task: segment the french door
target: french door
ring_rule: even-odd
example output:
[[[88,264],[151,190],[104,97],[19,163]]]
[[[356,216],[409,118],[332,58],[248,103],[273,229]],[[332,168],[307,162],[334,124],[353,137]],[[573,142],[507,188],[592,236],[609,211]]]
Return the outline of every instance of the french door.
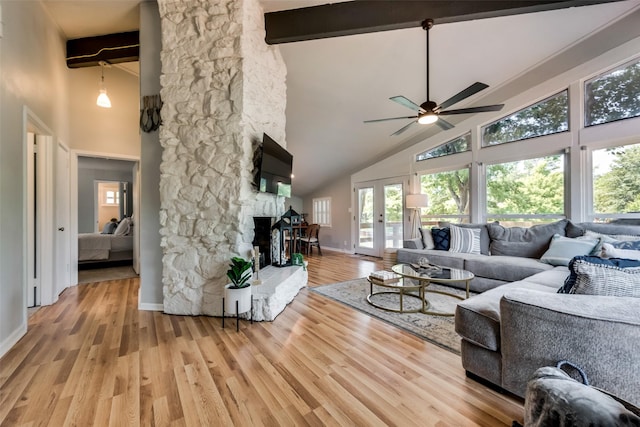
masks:
[[[354,188],[356,213],[354,217],[355,223],[355,252],[371,256],[382,257],[386,248],[402,248],[404,216],[403,204],[404,196],[404,183],[409,179],[400,177],[355,184]]]

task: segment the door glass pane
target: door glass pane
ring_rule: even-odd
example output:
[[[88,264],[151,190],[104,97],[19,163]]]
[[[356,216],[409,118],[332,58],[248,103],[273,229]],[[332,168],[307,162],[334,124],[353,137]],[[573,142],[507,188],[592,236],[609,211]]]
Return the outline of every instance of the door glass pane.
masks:
[[[358,230],[358,246],[368,248],[374,248],[373,235],[374,201],[374,191],[372,187],[368,188],[360,188],[358,191],[358,207],[359,211]]]
[[[403,216],[402,201],[403,199],[402,184],[393,184],[389,185],[385,185],[384,188],[385,234],[385,248],[402,248],[403,232]]]

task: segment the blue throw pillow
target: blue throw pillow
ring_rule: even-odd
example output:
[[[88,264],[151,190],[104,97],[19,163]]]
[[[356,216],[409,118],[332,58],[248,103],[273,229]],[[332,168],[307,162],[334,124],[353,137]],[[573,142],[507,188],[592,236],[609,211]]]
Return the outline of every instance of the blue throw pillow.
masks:
[[[575,256],[569,263],[568,267],[570,274],[565,280],[564,284],[558,291],[558,293],[571,293],[571,291],[575,285],[578,278],[578,272],[575,263],[584,262],[596,265],[621,268],[640,267],[640,260],[634,260],[619,258],[611,258],[607,259],[594,256]]]
[[[434,250],[441,250],[448,251],[450,247],[450,229],[447,227],[443,228],[432,228],[431,231],[434,243]]]

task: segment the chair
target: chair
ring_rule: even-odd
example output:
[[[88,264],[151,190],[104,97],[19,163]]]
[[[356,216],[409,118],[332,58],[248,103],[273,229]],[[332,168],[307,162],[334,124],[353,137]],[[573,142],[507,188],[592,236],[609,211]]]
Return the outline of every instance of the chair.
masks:
[[[308,256],[311,252],[311,247],[316,246],[320,255],[322,255],[321,249],[318,238],[320,226],[317,224],[312,224],[308,226],[306,231],[306,235],[299,238],[299,241],[302,247],[306,250],[305,252]]]

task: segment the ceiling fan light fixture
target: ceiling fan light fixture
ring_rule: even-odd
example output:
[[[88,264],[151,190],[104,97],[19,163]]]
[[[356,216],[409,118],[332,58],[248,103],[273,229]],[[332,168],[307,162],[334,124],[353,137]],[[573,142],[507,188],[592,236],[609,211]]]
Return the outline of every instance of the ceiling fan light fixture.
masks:
[[[433,113],[428,113],[421,115],[418,119],[418,123],[421,124],[431,124],[435,123],[438,119],[437,115]]]

